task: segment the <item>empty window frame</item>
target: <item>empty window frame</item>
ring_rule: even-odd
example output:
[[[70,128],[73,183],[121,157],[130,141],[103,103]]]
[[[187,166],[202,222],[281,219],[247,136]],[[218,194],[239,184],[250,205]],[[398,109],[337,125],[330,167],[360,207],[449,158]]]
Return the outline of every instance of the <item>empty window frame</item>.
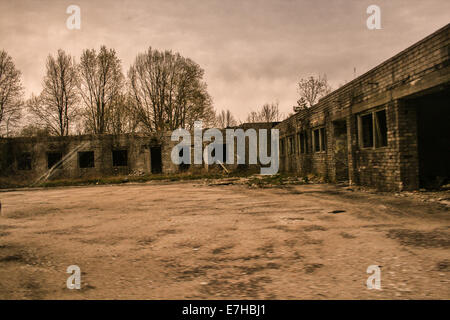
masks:
[[[312,134],[313,140],[313,148],[314,152],[325,152],[326,150],[326,132],[324,127],[320,128],[318,128],[313,130]]]
[[[307,132],[305,131],[303,131],[298,134],[299,144],[299,153],[304,154],[308,153],[308,149]]]
[[[319,129],[320,135],[320,141],[321,151],[325,152],[326,150],[326,138],[325,129],[324,127]]]
[[[361,115],[358,118],[358,123],[359,143],[362,148],[376,148],[383,147],[387,146],[387,131],[386,110],[384,109],[379,111],[375,111],[367,114]]]
[[[79,169],[80,168],[91,168],[95,166],[94,157],[94,152],[92,151],[87,151],[85,152],[78,152]]]
[[[47,155],[47,159],[48,169],[50,169],[56,165],[58,165],[54,168],[61,169],[62,167],[62,153],[60,152],[48,152]]]
[[[126,150],[114,150],[112,151],[113,161],[113,166],[115,167],[124,166],[128,166],[128,151]]]
[[[317,130],[313,130],[313,146],[314,152],[319,152],[320,150],[320,134],[319,129],[315,129]]]
[[[222,162],[225,163],[226,163],[227,155],[227,144],[225,143],[221,145],[222,149]]]
[[[383,147],[387,146],[387,125],[386,114],[386,110],[382,110],[375,112],[375,145],[378,149],[378,147]]]
[[[293,155],[295,152],[294,136],[289,136],[288,139],[288,151],[289,155]]]
[[[360,117],[360,132],[361,136],[360,141],[362,147],[364,148],[373,147],[373,115],[371,112],[370,114],[364,115]]]
[[[31,161],[32,163],[31,153],[29,152],[24,152],[20,154],[17,160],[18,170],[31,170]]]
[[[281,138],[283,139],[280,139],[280,154],[283,155],[285,154],[285,138]]]

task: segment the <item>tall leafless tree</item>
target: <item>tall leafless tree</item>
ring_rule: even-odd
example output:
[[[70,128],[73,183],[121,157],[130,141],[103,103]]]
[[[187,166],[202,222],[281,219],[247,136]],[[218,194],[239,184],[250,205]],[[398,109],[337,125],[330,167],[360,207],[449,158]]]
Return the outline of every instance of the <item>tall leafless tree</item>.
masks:
[[[283,116],[279,109],[279,104],[280,103],[277,102],[273,103],[265,103],[261,108],[259,111],[251,111],[248,115],[246,120],[248,123],[263,122],[274,122],[279,121],[281,120]]]
[[[279,103],[277,102],[275,103],[268,103],[264,104],[260,111],[260,117],[263,122],[271,122],[280,121],[282,116],[280,111],[279,108]]]
[[[6,135],[8,135],[11,129],[12,124],[16,123],[20,114],[22,103],[23,88],[21,82],[21,74],[19,70],[17,70],[13,61],[6,51],[0,49],[0,127],[5,127]]]
[[[52,134],[51,129],[50,131],[48,127],[41,126],[43,125],[36,123],[30,123],[23,126],[22,127],[18,133],[19,136],[26,137],[42,137],[49,136]]]
[[[299,107],[303,108],[306,107],[310,107],[316,104],[318,100],[326,95],[331,92],[331,88],[328,83],[326,75],[318,75],[317,77],[311,76],[308,78],[299,79],[301,80],[297,83],[298,87],[299,99],[297,103]],[[304,104],[306,100],[306,105]]]
[[[108,125],[108,132],[113,134],[134,133],[138,128],[139,124],[139,120],[134,111],[133,102],[130,95],[121,93],[115,97],[111,104],[109,120]]]
[[[114,104],[121,92],[123,85],[124,77],[121,68],[121,62],[117,56],[114,49],[108,49],[102,45],[98,53],[93,49],[84,50],[81,57],[79,66],[80,80],[80,92],[85,108],[87,131],[98,134],[102,134],[107,132],[109,123],[111,120]]]
[[[39,96],[33,96],[27,101],[27,105],[32,114],[34,114],[42,125],[48,128],[52,134],[62,136],[68,136],[71,122],[76,116],[78,111],[77,106],[79,99],[77,92],[78,77],[76,65],[74,57],[59,49],[55,58],[49,54],[46,64],[46,74],[43,81],[43,90]]]
[[[218,114],[217,119],[217,126],[220,128],[224,128],[236,126],[238,124],[236,120],[232,114],[230,110],[226,109],[228,110],[223,110]]]
[[[20,102],[15,108],[11,108],[8,112],[5,113],[3,117],[4,121],[3,120],[4,125],[3,126],[6,137],[10,137],[12,135],[16,133],[18,133],[18,129],[19,129],[22,117],[22,110],[23,102]]]
[[[129,84],[135,110],[146,131],[173,130],[177,128],[191,128],[196,120],[210,121],[213,117],[212,101],[207,91],[207,87],[203,79],[204,72],[197,63],[191,60],[171,51],[160,51],[150,48],[144,53],[138,54],[128,73]]]
[[[248,115],[246,119],[246,122],[249,123],[255,123],[260,122],[260,115],[255,111],[251,111]]]

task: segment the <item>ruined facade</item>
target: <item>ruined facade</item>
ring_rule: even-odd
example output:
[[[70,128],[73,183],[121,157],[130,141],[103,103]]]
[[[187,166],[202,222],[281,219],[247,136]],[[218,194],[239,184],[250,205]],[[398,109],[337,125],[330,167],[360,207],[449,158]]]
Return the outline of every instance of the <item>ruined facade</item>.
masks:
[[[280,130],[280,169],[285,172],[294,172],[301,175],[314,174],[333,182],[347,179],[351,183],[370,186],[385,190],[412,190],[448,181],[450,174],[449,124],[450,120],[450,67],[449,63],[450,49],[450,24],[446,26],[321,99],[317,104],[310,108],[297,113],[277,126]]]
[[[5,179],[10,182],[25,185],[33,185],[45,180],[92,178],[120,175],[136,175],[169,174],[185,172],[200,172],[246,170],[257,171],[261,165],[238,165],[237,160],[237,142],[234,138],[234,164],[221,165],[217,164],[194,164],[194,141],[192,136],[190,151],[191,164],[174,164],[171,158],[172,149],[180,142],[171,140],[171,132],[161,132],[151,135],[132,134],[114,135],[86,135],[59,137],[54,136],[40,137],[0,138],[0,178]],[[278,123],[255,123],[253,124],[245,124],[232,129],[254,129],[256,140],[258,141],[260,128],[268,131],[268,147],[270,151],[270,130]],[[225,130],[222,130],[223,144],[216,146],[226,152],[226,137]],[[249,147],[246,143],[246,156],[248,164]],[[202,141],[203,148],[212,141]]]
[[[385,190],[412,190],[449,182],[450,172],[449,124],[450,120],[450,24],[446,26],[321,99],[314,107],[300,111],[281,123],[256,123],[240,125],[241,129],[269,130],[274,127],[280,130],[280,171],[302,175],[314,174],[332,182],[348,181],[352,184],[366,185]],[[171,141],[170,132],[151,135],[111,135],[0,139],[0,178],[31,182],[43,179],[69,179],[86,177],[134,174],[167,174],[199,169],[220,169],[219,165],[175,165],[171,160],[172,149],[178,142]],[[230,170],[251,170],[260,165],[240,165],[225,165]],[[246,158],[249,151],[246,144]]]
[[[108,176],[122,174],[131,174],[170,173],[175,172],[179,169],[170,161],[171,146],[170,135],[148,136],[133,135],[86,135],[62,137],[49,137],[13,138],[0,140],[0,176],[9,177],[18,181],[30,182],[37,181],[41,178],[62,179],[71,179],[95,176]]]

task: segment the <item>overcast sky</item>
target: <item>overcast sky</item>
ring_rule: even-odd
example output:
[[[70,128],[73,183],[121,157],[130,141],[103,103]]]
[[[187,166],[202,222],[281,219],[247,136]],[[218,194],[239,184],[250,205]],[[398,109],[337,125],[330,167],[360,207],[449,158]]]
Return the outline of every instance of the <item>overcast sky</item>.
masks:
[[[102,44],[115,48],[123,63],[124,74],[137,54],[150,46],[157,49],[171,49],[198,62],[205,71],[205,79],[217,110],[228,108],[243,121],[248,112],[256,109],[266,102],[278,101],[283,112],[290,113],[297,100],[296,82],[299,78],[320,73],[326,73],[333,89],[354,78],[354,70],[359,75],[450,22],[450,0],[221,0],[161,0],[157,1],[99,0],[78,1],[74,0],[0,0],[0,49],[5,49],[13,58],[17,66],[22,72],[27,95],[40,92],[46,57],[61,48],[76,56],[77,60],[84,48],[99,48]],[[71,3],[81,7],[81,30],[66,29],[66,9]],[[368,30],[366,23],[368,16],[366,9],[371,3],[381,7],[381,30]]]

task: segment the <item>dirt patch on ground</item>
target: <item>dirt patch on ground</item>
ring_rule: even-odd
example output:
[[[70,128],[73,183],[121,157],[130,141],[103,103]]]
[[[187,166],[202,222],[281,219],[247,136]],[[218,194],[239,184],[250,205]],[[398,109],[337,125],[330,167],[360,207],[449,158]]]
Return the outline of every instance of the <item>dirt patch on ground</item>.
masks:
[[[340,234],[343,238],[348,239],[354,239],[357,237],[353,235],[346,232],[341,232]]]
[[[324,227],[319,225],[312,225],[310,226],[306,226],[303,228],[306,232],[313,231],[324,231],[328,230]]]
[[[439,229],[436,229],[428,232],[424,231],[413,230],[405,229],[393,229],[388,231],[388,237],[398,240],[402,245],[405,245],[419,247],[423,247],[450,248],[450,232],[445,232]]]
[[[446,271],[446,272],[450,271],[450,260],[446,259],[437,263],[437,269],[440,271]]]
[[[284,180],[254,180],[249,184],[200,182],[78,187],[27,190],[0,193],[2,208],[0,219],[0,299],[324,299],[410,299],[450,299],[448,250],[450,223],[448,210],[440,205],[386,194],[376,194],[323,184],[314,184],[298,180],[286,186]],[[366,289],[367,269],[371,265],[382,265],[382,291]],[[66,288],[67,266],[78,265],[82,272],[82,290],[70,290]]]

